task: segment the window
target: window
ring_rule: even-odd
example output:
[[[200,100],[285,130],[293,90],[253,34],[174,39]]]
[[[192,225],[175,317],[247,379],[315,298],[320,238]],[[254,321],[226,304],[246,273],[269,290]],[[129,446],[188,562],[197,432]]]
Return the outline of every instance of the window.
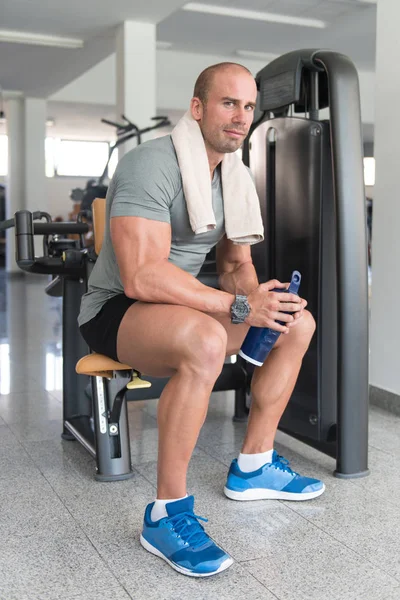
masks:
[[[50,178],[54,177],[55,171],[54,150],[54,146],[55,138],[45,138],[45,175]]]
[[[372,157],[366,157],[368,158],[364,158],[364,180],[365,186],[374,186],[375,184],[375,159]]]
[[[108,167],[108,177],[111,181],[111,179],[115,171],[118,161],[118,149],[117,149],[113,151]]]
[[[45,176],[50,178],[56,175],[62,176],[79,177],[98,177],[102,174],[108,158],[109,150],[111,145],[107,142],[97,141],[84,141],[66,140],[55,138],[47,137],[45,141]],[[0,135],[0,176],[7,176],[8,172],[8,137],[5,135]],[[114,150],[108,169],[108,177],[111,178],[115,170],[118,159],[118,151]]]
[[[8,139],[6,135],[0,135],[0,176],[6,176],[8,172]]]
[[[108,158],[109,146],[109,142],[85,141],[79,141],[55,139],[53,150],[55,174],[60,176],[89,177],[97,177],[101,175],[103,171]]]

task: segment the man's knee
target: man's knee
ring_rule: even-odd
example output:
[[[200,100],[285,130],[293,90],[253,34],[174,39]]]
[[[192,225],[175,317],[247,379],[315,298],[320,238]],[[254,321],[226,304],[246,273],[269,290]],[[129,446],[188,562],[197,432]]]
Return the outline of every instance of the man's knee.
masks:
[[[315,320],[313,316],[308,310],[304,310],[302,317],[290,331],[288,338],[292,337],[305,342],[305,343],[309,344],[313,336],[316,329],[316,324]]]
[[[300,321],[299,325],[301,328],[303,332],[308,333],[311,338],[316,329],[316,324],[315,320],[313,316],[308,310],[304,310],[302,319]]]
[[[196,367],[205,371],[211,374],[215,372],[218,374],[222,369],[226,355],[227,341],[227,333],[224,327],[214,319],[210,317],[191,323],[187,323],[185,327],[188,341],[186,356],[189,362]]]
[[[310,312],[304,309],[302,317],[293,327],[289,328],[289,335],[281,335],[278,339],[275,345],[276,348],[285,346],[288,350],[297,348],[304,353],[307,349],[310,343],[316,328],[316,324],[314,318]]]

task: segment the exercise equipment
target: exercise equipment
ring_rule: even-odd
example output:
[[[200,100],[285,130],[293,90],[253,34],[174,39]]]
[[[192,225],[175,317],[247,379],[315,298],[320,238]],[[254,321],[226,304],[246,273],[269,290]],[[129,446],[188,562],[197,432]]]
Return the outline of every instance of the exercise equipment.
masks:
[[[140,379],[139,374],[130,367],[108,359],[102,362],[96,354],[85,356],[89,350],[78,330],[77,319],[82,294],[86,291],[87,267],[92,251],[82,249],[82,243],[57,236],[69,234],[85,234],[88,229],[87,223],[53,223],[49,214],[40,212],[18,211],[13,218],[2,224],[3,228],[15,226],[16,248],[16,262],[21,269],[33,273],[50,273],[54,277],[46,289],[47,294],[63,296],[62,325],[63,349],[63,439],[79,441],[97,461],[97,479],[104,481],[123,479],[131,476],[129,436],[125,390],[150,385]],[[44,235],[44,256],[35,259],[33,235]],[[88,372],[93,378],[92,394],[93,401],[87,393],[87,378],[78,376],[75,369],[80,373]],[[33,220],[46,218],[47,223],[37,223]]]
[[[304,358],[302,368],[290,402],[280,422],[280,428],[337,458],[336,477],[360,477],[368,474],[367,458],[368,438],[368,307],[366,219],[359,89],[357,71],[348,57],[332,51],[305,49],[286,54],[273,61],[257,74],[259,115],[245,143],[244,160],[252,170],[261,204],[267,243],[253,246],[253,260],[261,280],[278,279],[286,282],[291,271],[298,269],[302,275],[302,294],[317,323],[316,333]],[[320,111],[329,107],[329,119],[320,118]]]
[[[101,481],[110,481],[127,479],[133,476],[131,465],[129,431],[126,398],[126,390],[151,387],[151,383],[142,379],[139,373],[130,367],[105,356],[94,353],[81,358],[76,365],[76,370],[78,374],[90,376],[92,387],[93,413],[93,428],[95,435],[95,447],[92,452],[97,465],[95,478]],[[75,432],[68,427],[69,431],[75,436]]]
[[[94,247],[84,248],[82,240],[69,240],[62,236],[73,234],[81,236],[88,231],[88,224],[81,222],[52,222],[49,214],[41,212],[17,211],[13,219],[0,223],[0,228],[15,227],[16,247],[16,262],[21,269],[33,273],[49,274],[54,277],[45,290],[51,295],[63,295],[62,319],[63,371],[63,440],[78,440],[96,460],[96,478],[101,481],[112,481],[126,479],[133,475],[131,464],[127,401],[158,398],[169,378],[142,378],[138,371],[99,354],[88,354],[89,350],[79,331],[77,321],[82,296],[86,291],[88,278],[101,248],[105,222],[105,199],[96,199],[93,204]],[[248,389],[248,374],[241,363],[226,362],[214,386],[214,391],[235,390],[235,420],[243,420],[247,417],[246,401]],[[34,257],[33,235],[44,235],[43,257]],[[217,287],[218,275],[207,273],[198,278],[205,284]],[[91,394],[87,392],[90,377]],[[46,223],[33,221],[46,218]]]
[[[32,213],[26,210],[16,212],[14,217],[0,224],[0,229],[15,227],[16,251],[16,262],[20,269],[31,273],[50,274],[53,278],[45,290],[51,295],[63,296],[62,317],[63,377],[63,437],[70,439],[72,434],[81,441],[86,440],[84,445],[89,451],[94,452],[94,439],[90,421],[92,412],[90,399],[85,392],[87,381],[76,376],[75,369],[76,362],[87,352],[87,346],[79,333],[76,320],[80,307],[80,298],[86,290],[86,277],[85,258],[87,251],[81,251],[79,239],[75,241],[66,239],[65,236],[72,234],[82,235],[88,231],[88,224],[78,222],[52,222],[49,214],[39,211]],[[34,257],[33,235],[43,235],[43,257]],[[36,222],[36,220],[45,218],[47,222]]]

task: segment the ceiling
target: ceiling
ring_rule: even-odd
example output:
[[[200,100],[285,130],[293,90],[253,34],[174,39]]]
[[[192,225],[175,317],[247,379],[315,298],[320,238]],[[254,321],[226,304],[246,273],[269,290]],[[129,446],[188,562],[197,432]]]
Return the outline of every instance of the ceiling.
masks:
[[[189,53],[216,54],[234,58],[238,49],[278,54],[302,47],[322,47],[340,51],[350,56],[359,68],[374,71],[375,54],[376,7],[373,0],[202,0],[204,4],[320,19],[328,23],[325,29],[274,23],[250,19],[191,12],[180,9],[186,3],[181,0],[115,0],[111,2],[104,0],[51,0],[0,0],[1,30],[11,30],[76,38],[84,41],[84,48],[72,49],[0,41],[0,86],[5,90],[14,90],[33,97],[48,97],[115,51],[115,31],[117,26],[127,19],[157,24],[157,40],[171,42],[174,50]]]
[[[247,19],[198,13],[179,10],[160,22],[157,29],[157,36],[160,40],[172,42],[174,49],[190,52],[230,55],[235,55],[236,50],[248,50],[267,53],[280,54],[299,48],[328,48],[349,55],[359,68],[374,71],[375,52],[376,6],[368,2],[361,2],[357,0],[203,0],[203,4],[213,4],[228,7],[238,7],[255,10],[321,20],[327,22],[325,30],[304,26],[287,25]]]
[[[4,42],[0,42],[0,85],[5,90],[21,91],[26,95],[37,97],[47,97],[74,79],[105,58],[115,50],[115,31],[117,26],[128,19],[157,24],[183,4],[184,0],[115,0],[111,2],[107,0],[33,0],[0,0],[0,29],[81,39],[85,47],[77,49]]]

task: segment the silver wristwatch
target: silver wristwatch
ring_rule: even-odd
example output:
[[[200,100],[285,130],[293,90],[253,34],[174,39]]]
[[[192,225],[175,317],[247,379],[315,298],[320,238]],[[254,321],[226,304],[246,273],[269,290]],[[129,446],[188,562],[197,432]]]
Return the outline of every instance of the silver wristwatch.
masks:
[[[236,324],[243,323],[247,317],[250,313],[251,308],[247,300],[247,296],[243,295],[236,295],[235,300],[231,306],[231,323]]]

